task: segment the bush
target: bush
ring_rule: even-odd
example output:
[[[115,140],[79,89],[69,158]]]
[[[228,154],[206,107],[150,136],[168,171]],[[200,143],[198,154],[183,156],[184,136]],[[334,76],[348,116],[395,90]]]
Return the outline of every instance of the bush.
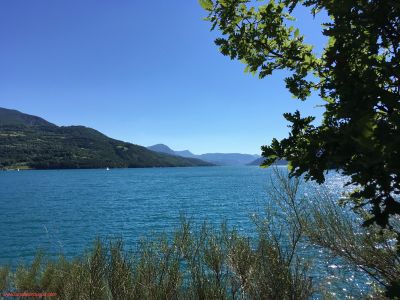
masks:
[[[348,270],[352,270],[364,284],[368,282],[372,285],[368,295],[356,286],[348,283],[344,277],[338,286],[347,288],[346,296],[354,298],[367,297],[375,299],[388,297],[393,298],[400,298],[400,250],[395,240],[400,231],[400,219],[393,216],[390,223],[394,226],[389,229],[383,229],[377,225],[362,227],[363,222],[369,218],[368,207],[360,206],[356,209],[350,210],[343,205],[347,203],[346,198],[336,201],[337,195],[333,196],[324,185],[308,187],[310,192],[301,196],[299,192],[301,179],[295,178],[288,178],[287,173],[275,168],[272,189],[269,194],[273,204],[275,213],[280,215],[278,221],[286,224],[286,231],[292,235],[292,243],[299,243],[310,253],[317,253],[317,249],[323,252],[328,264],[340,263]],[[337,290],[330,290],[325,287],[318,287],[321,293],[332,294],[337,294]]]
[[[108,243],[96,241],[90,251],[80,257],[70,261],[62,257],[55,260],[45,260],[40,253],[30,266],[19,266],[12,276],[13,280],[4,284],[1,290],[24,292],[56,292],[59,299],[237,299],[307,299],[314,293],[306,268],[297,260],[290,261],[287,257],[282,255],[285,251],[282,247],[261,233],[257,241],[253,245],[249,238],[240,235],[234,230],[228,230],[225,225],[219,229],[207,224],[195,229],[188,221],[184,221],[171,242],[165,237],[142,242],[136,251],[126,251],[121,240],[112,241]]]

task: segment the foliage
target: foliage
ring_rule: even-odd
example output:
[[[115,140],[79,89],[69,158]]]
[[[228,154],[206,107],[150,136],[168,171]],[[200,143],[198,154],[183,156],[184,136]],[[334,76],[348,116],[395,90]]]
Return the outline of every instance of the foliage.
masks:
[[[9,268],[5,266],[1,267],[0,268],[0,291],[5,290],[8,285],[8,283],[9,277],[8,279],[9,273]]]
[[[270,145],[262,147],[267,166],[280,157],[287,159],[291,166],[291,174],[297,176],[303,175],[322,184],[325,171],[331,168],[339,169],[351,177],[349,183],[360,187],[352,193],[353,202],[357,206],[367,205],[372,214],[365,224],[376,223],[383,227],[390,225],[391,216],[400,214],[400,204],[398,200],[400,190],[400,76],[400,2],[393,0],[359,0],[355,1],[309,0],[280,0],[262,1],[240,0],[201,0],[201,4],[209,13],[207,20],[212,23],[212,29],[218,28],[223,36],[215,40],[223,55],[240,60],[246,64],[246,71],[258,73],[261,79],[279,69],[289,70],[290,74],[285,80],[287,87],[296,98],[304,100],[315,90],[326,103],[322,124],[313,125],[314,117],[302,117],[298,111],[283,115],[291,124],[290,136],[280,141],[274,139]],[[329,40],[321,56],[317,57],[312,50],[312,46],[305,43],[300,31],[291,25],[294,20],[291,13],[299,6],[307,7],[313,15],[321,11],[326,12],[330,20],[321,26],[321,31]]]
[[[359,208],[357,212],[344,210],[337,203],[334,196],[329,192],[325,186],[309,187],[306,194],[302,196],[300,191],[304,189],[300,185],[300,178],[294,178],[288,179],[286,173],[275,167],[272,188],[269,192],[270,199],[275,206],[276,212],[282,215],[278,224],[272,224],[276,229],[284,219],[285,232],[290,232],[292,244],[300,243],[306,252],[316,252],[315,246],[331,257],[328,261],[339,262],[356,273],[360,273],[376,284],[376,292],[369,295],[370,298],[377,299],[384,298],[385,294],[390,298],[399,297],[400,273],[400,256],[396,249],[396,237],[400,229],[400,219],[396,217],[393,220],[393,226],[392,230],[384,229],[377,225],[365,227],[358,226],[368,215],[367,209]],[[360,291],[356,291],[353,297],[360,298]],[[343,287],[343,281],[338,285]],[[334,290],[327,293],[338,292]],[[353,290],[358,290],[354,285]]]
[[[277,244],[266,236],[260,236],[260,241],[253,246],[248,238],[241,236],[234,230],[229,230],[224,226],[219,230],[206,224],[194,232],[189,222],[184,221],[180,230],[176,232],[174,240],[170,241],[163,237],[157,239],[144,241],[136,252],[125,251],[121,240],[111,241],[109,245],[103,242],[96,241],[92,249],[84,255],[71,261],[61,257],[57,260],[46,260],[39,254],[30,266],[19,266],[12,276],[13,280],[1,288],[5,291],[16,290],[20,292],[48,292],[57,293],[59,299],[236,299],[308,299],[313,293],[312,285],[307,273],[307,268],[300,260],[294,259],[290,262],[287,257],[282,255],[285,246]]]
[[[301,221],[305,231],[305,235],[309,238],[310,242],[328,251],[336,257],[340,257],[356,268],[360,269],[379,284],[384,287],[386,291],[386,295],[390,297],[399,296],[400,278],[400,256],[396,249],[396,233],[400,232],[400,221],[397,217],[393,221],[393,230],[383,229],[377,225],[373,225],[363,228],[359,226],[360,220],[355,219],[355,216],[369,214],[361,208],[357,215],[353,213],[343,211],[326,191],[324,192],[315,191],[313,196],[308,200],[312,201],[307,218]]]

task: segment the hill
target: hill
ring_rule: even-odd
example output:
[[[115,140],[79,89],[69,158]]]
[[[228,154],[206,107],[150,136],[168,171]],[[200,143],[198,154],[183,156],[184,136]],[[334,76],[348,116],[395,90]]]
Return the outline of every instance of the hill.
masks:
[[[261,157],[258,155],[235,153],[209,153],[197,155],[194,154],[188,150],[176,151],[172,149],[166,145],[162,144],[156,144],[148,147],[148,149],[159,152],[184,157],[192,158],[196,158],[213,164],[220,165],[246,165],[254,161],[254,159]]]
[[[84,126],[73,126],[59,127],[39,117],[28,115],[15,110],[0,108],[0,168],[54,169],[75,168],[116,168],[125,167],[129,168],[140,167],[206,166],[211,164],[197,159],[174,156],[151,151],[144,147],[110,138],[98,131]]]
[[[16,110],[1,108],[0,109],[0,126],[5,125],[12,125],[35,126],[40,126],[55,127],[57,126],[39,117],[27,114],[25,114]]]
[[[151,146],[147,147],[149,150],[161,153],[163,153],[171,155],[177,155],[176,152],[167,146],[163,144],[158,144]]]

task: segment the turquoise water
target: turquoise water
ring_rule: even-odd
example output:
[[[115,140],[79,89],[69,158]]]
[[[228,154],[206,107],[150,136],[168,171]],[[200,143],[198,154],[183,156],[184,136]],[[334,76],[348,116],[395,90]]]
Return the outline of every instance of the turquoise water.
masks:
[[[62,253],[68,257],[74,257],[90,246],[95,238],[123,238],[128,247],[133,247],[142,237],[152,237],[158,234],[172,232],[179,226],[181,214],[199,224],[205,220],[218,225],[224,221],[249,235],[255,235],[255,227],[251,220],[251,215],[263,213],[265,207],[269,202],[267,190],[271,187],[272,170],[255,167],[199,167],[189,168],[112,169],[108,171],[104,170],[62,170],[6,172],[0,172],[0,265],[8,264],[14,266],[18,263],[31,261],[39,248],[52,257]],[[319,249],[310,255],[318,258],[313,274],[322,280],[336,276],[340,269],[329,269],[330,263]],[[344,179],[338,173],[333,173],[328,176],[326,187],[337,195],[341,193]],[[351,278],[355,274],[346,270],[346,277]],[[285,167],[279,169],[286,171]]]
[[[206,220],[217,223],[226,220],[244,230],[251,226],[250,215],[260,210],[265,203],[270,170],[253,167],[200,167],[196,168],[165,168],[94,170],[61,170],[0,172],[0,238],[0,263],[14,263],[19,260],[30,260],[39,248],[50,254],[62,253],[68,256],[77,255],[97,237],[123,237],[127,242],[132,244],[140,238],[157,233],[173,231],[179,222],[181,213],[199,222]]]
[[[0,172],[0,264],[31,260],[38,249],[44,250],[47,254],[54,255],[61,253],[70,257],[80,254],[82,250],[88,247],[96,237],[108,238],[121,237],[130,245],[134,245],[140,238],[160,233],[173,231],[179,223],[182,214],[199,223],[205,220],[215,223],[226,222],[248,233],[255,232],[250,215],[261,213],[268,202],[267,190],[270,184],[271,170],[254,167],[199,167],[191,168],[112,169],[108,171],[104,170],[63,170],[7,172]],[[330,182],[339,186],[342,180],[338,177]]]

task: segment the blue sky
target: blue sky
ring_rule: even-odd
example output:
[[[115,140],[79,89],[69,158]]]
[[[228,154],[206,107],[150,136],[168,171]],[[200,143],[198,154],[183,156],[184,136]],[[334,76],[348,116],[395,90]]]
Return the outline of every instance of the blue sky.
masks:
[[[262,80],[243,72],[244,66],[221,55],[213,42],[217,32],[210,32],[208,23],[202,20],[206,15],[195,0],[151,1],[123,0],[38,0],[32,1],[6,0],[0,2],[0,106],[40,116],[58,125],[83,125],[94,128],[114,138],[146,146],[158,143],[164,143],[177,150],[190,149],[193,153],[225,152],[260,153],[260,146],[269,143],[273,137],[282,138],[288,134],[287,124],[281,114],[299,109],[302,113],[320,116],[322,109],[315,106],[321,103],[317,96],[305,102],[293,99],[283,84],[284,72],[278,72]],[[316,52],[320,51],[324,44],[319,25],[323,16],[318,16],[315,21],[305,9],[296,12],[301,31],[306,37],[306,41],[317,45]]]

